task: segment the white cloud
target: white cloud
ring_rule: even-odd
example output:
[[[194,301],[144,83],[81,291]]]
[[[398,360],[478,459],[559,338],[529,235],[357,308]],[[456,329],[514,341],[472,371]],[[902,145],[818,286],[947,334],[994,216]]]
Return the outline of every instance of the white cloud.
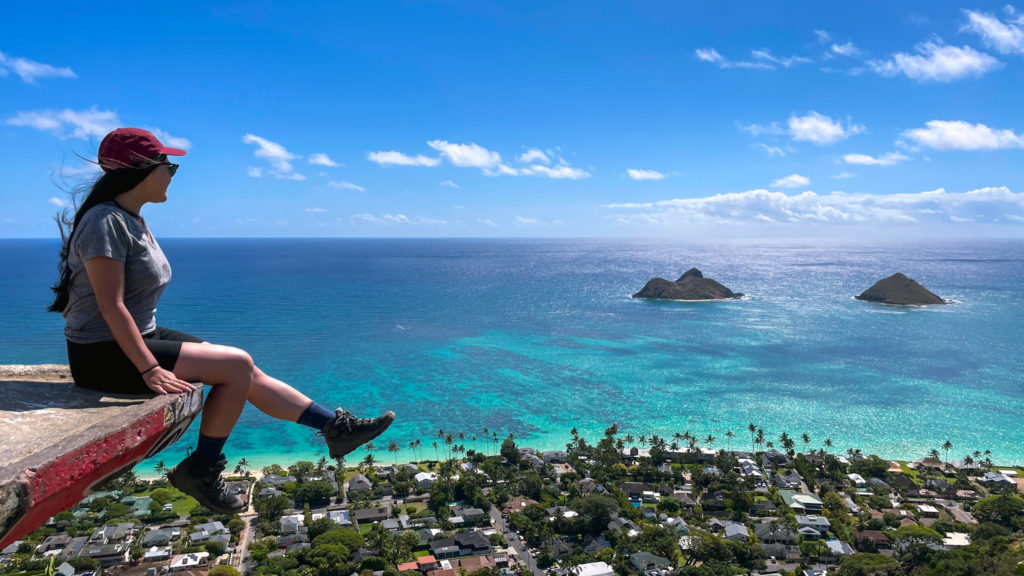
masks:
[[[60,165],[56,171],[58,176],[63,179],[93,178],[101,173],[101,168],[96,164],[92,162],[84,162],[86,163],[75,165]]]
[[[825,145],[834,143],[864,131],[864,126],[847,123],[847,127],[843,128],[843,125],[827,116],[813,111],[804,116],[791,116],[788,121],[788,130],[791,137],[797,141],[808,141],[818,145]]]
[[[831,41],[831,35],[827,31],[823,30],[814,30],[814,33],[817,38],[818,42],[822,44],[825,44]]]
[[[308,157],[308,162],[311,164],[332,167],[336,167],[340,165],[332,160],[327,154],[323,153],[314,153]]]
[[[878,157],[873,157],[869,155],[856,153],[844,155],[842,160],[848,164],[885,166],[891,166],[903,161],[909,160],[910,158],[898,152],[890,152]]]
[[[312,207],[314,208],[307,208],[306,207],[305,212],[312,213],[323,213],[327,212],[327,209],[316,207]]]
[[[549,157],[542,151],[532,147],[522,154],[516,157],[516,160],[521,163],[527,163],[535,162],[543,164],[551,163]]]
[[[660,180],[666,177],[664,174],[653,170],[635,169],[627,169],[627,173],[630,178],[634,180]]]
[[[68,199],[57,197],[52,197],[47,200],[47,203],[53,206],[60,208],[66,208],[71,206],[72,202]]]
[[[477,219],[476,222],[492,228],[499,226],[493,220],[487,219]]]
[[[384,224],[388,225],[393,224],[410,224],[411,220],[403,214],[386,214],[376,215],[368,213],[354,214],[353,219],[376,224]]]
[[[541,221],[537,219],[519,216],[515,216],[514,223],[518,225],[536,225],[541,224]]]
[[[259,167],[249,166],[247,170],[248,170],[248,177],[258,178],[262,177],[263,173],[263,168]]]
[[[395,214],[381,214],[377,215],[369,213],[361,213],[352,216],[351,221],[356,222],[360,222],[386,226],[397,225],[410,225],[414,226],[425,225],[432,226],[447,225],[449,221],[426,217],[417,217],[411,218],[401,213]]]
[[[762,150],[767,153],[771,157],[785,157],[786,155],[785,151],[781,147],[775,146],[771,146],[760,142],[756,142],[751,145],[755,148]]]
[[[753,123],[754,124],[745,125],[737,123],[737,128],[741,131],[749,133],[752,137],[757,137],[762,134],[773,135],[780,135],[785,133],[785,130],[779,126],[776,122],[772,122],[772,123],[765,125]]]
[[[713,48],[697,49],[695,52],[696,57],[702,61],[712,63],[723,69],[736,68],[750,69],[771,70],[775,69],[774,65],[765,61],[733,61],[724,57]]]
[[[550,162],[548,155],[536,149],[530,149],[518,158],[530,157],[542,162],[516,169],[503,163],[500,154],[474,143],[465,144],[448,142],[444,140],[431,140],[426,144],[440,153],[441,158],[432,158],[421,156],[411,157],[395,151],[381,152],[371,152],[368,156],[370,160],[383,165],[393,164],[402,165],[437,166],[444,158],[457,167],[479,168],[488,176],[506,176],[529,175],[541,176],[557,179],[574,179],[586,178],[591,175],[584,170],[572,167],[561,158],[555,167],[543,165]],[[536,155],[540,153],[544,156],[542,160]]]
[[[450,143],[444,140],[433,140],[426,143],[432,148],[438,151],[454,165],[458,167],[473,167],[485,169],[497,167],[501,162],[500,155],[474,143],[464,144]]]
[[[913,193],[885,194],[848,194],[836,192],[826,195],[819,195],[811,191],[793,195],[765,190],[754,190],[738,193],[721,194],[700,198],[673,199],[658,202],[610,204],[605,208],[630,211],[617,215],[618,222],[642,224],[660,223],[665,224],[696,223],[725,224],[774,222],[780,225],[808,223],[819,224],[897,223],[910,224],[948,223],[970,219],[976,222],[1000,222],[1007,219],[1024,222],[1024,193],[1015,193],[1006,187],[987,187],[960,193],[949,193],[942,189]]]
[[[44,78],[77,78],[76,74],[69,67],[58,67],[18,57],[13,57],[0,52],[0,70],[6,75],[8,70],[12,71],[27,83],[35,83],[37,79]]]
[[[833,179],[839,179],[839,180],[852,178],[856,174],[846,171],[844,171],[837,174],[830,176]]]
[[[439,185],[441,186],[453,188],[459,188],[459,187],[456,183],[451,180],[444,180],[446,181],[442,181]]]
[[[706,49],[698,49],[694,52],[697,58],[702,61],[716,63],[723,61],[725,59],[713,48],[708,48]]]
[[[810,185],[810,179],[795,173],[790,175],[773,181],[770,185],[771,188],[796,188]]]
[[[959,47],[946,45],[937,40],[920,43],[915,48],[916,54],[898,53],[885,60],[874,60],[866,62],[872,71],[884,76],[894,76],[902,74],[913,80],[920,82],[949,82],[971,77],[979,77],[1001,66],[1001,62],[987,54],[979,52],[968,46]]]
[[[962,121],[943,121],[933,120],[926,123],[926,127],[908,130],[902,133],[901,138],[913,141],[918,145],[941,150],[991,150],[1017,148],[1024,148],[1024,136],[1007,129],[993,129],[983,124],[972,124]]]
[[[254,155],[269,162],[271,166],[270,173],[279,179],[302,181],[307,179],[304,175],[293,172],[293,167],[290,161],[300,157],[291,153],[282,145],[251,133],[243,135],[243,142],[247,144],[256,144],[258,148],[254,151]],[[254,173],[250,167],[250,177]],[[262,176],[262,171],[258,174]]]
[[[1024,29],[1021,20],[1012,21],[1005,23],[990,14],[965,10],[969,22],[962,29],[980,35],[986,46],[1004,54],[1024,54]],[[1011,11],[1007,12],[1008,17],[1014,14],[1011,6]]]
[[[422,155],[410,156],[404,154],[396,151],[377,151],[368,153],[367,157],[371,161],[383,166],[391,165],[437,167],[441,162],[440,158],[427,157]]]
[[[555,179],[570,179],[574,180],[588,178],[592,175],[582,169],[574,168],[566,164],[562,163],[553,168],[541,165],[533,165],[527,168],[522,169],[522,173],[544,176]]]
[[[792,56],[787,58],[774,56],[767,47],[762,49],[754,50],[750,53],[754,59],[769,62],[786,68],[790,68],[794,65],[813,62],[809,58],[797,56]]]
[[[150,127],[146,129],[153,133],[163,144],[173,147],[187,150],[192,147],[189,139],[173,136],[162,129]]]
[[[427,217],[420,217],[417,219],[417,223],[427,225],[447,225],[448,221],[442,219],[438,219]]]
[[[94,107],[87,110],[76,111],[70,109],[34,111],[35,112],[22,111],[15,116],[6,120],[7,125],[30,127],[45,132],[49,132],[62,139],[76,138],[80,139],[101,138],[121,124],[117,114],[108,110],[99,110]]]
[[[833,43],[830,47],[831,52],[848,57],[857,57],[861,55],[860,50],[851,42],[847,42],[842,44],[837,44]]]
[[[332,181],[328,183],[328,185],[335,188],[353,190],[360,192],[365,192],[364,188],[355,184],[345,181]]]

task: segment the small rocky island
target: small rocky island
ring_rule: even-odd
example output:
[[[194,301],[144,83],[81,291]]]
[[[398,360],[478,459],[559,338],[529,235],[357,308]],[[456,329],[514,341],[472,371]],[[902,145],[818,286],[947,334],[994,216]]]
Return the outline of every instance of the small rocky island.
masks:
[[[859,300],[894,305],[914,306],[923,305],[948,304],[948,302],[930,291],[914,280],[901,273],[897,273],[889,277],[882,279],[858,296],[855,297]]]
[[[685,301],[709,301],[737,299],[743,297],[743,293],[736,293],[713,279],[705,278],[700,270],[693,267],[674,282],[661,278],[653,278],[638,292],[632,295],[633,298],[648,299],[663,299]]]

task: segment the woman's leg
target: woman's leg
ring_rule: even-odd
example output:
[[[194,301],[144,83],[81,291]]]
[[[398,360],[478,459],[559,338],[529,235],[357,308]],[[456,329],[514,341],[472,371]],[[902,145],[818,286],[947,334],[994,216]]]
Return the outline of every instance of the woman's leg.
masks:
[[[258,367],[254,367],[252,385],[249,391],[248,400],[260,411],[275,418],[292,422],[296,422],[307,408],[312,404],[312,400],[291,386],[262,372]]]
[[[216,438],[225,438],[229,436],[240,415],[252,388],[255,367],[251,357],[244,351],[237,348],[219,345],[184,342],[173,371],[178,378],[188,381],[200,381],[212,387],[206,399],[203,410],[200,428],[200,435]]]

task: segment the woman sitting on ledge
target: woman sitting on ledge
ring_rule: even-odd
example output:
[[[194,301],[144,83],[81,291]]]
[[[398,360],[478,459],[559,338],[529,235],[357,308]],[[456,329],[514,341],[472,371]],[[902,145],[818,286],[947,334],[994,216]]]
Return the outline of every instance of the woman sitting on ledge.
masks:
[[[167,190],[178,167],[166,158],[186,155],[184,150],[164,146],[152,133],[136,128],[120,128],[107,135],[100,144],[97,161],[103,172],[71,220],[66,212],[60,219],[63,242],[60,264],[60,281],[53,289],[57,296],[48,310],[62,313],[66,322],[65,331],[71,375],[78,386],[107,392],[173,394],[194,391],[193,381],[212,386],[204,405],[197,448],[167,475],[173,485],[216,513],[232,513],[243,508],[238,497],[226,492],[220,477],[227,463],[221,451],[247,400],[267,415],[305,425],[323,433],[332,458],[339,458],[381,434],[395,419],[392,411],[376,418],[358,418],[339,408],[333,413],[292,387],[262,372],[243,349],[211,344],[191,335],[157,326],[154,315],[158,301],[171,276],[171,267],[139,212],[145,204],[166,202]]]

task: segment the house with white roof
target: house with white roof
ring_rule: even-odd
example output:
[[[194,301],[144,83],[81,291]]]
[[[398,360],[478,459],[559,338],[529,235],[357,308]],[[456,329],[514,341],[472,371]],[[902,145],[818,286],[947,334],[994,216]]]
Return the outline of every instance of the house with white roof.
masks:
[[[418,488],[422,490],[429,490],[436,480],[436,473],[420,472],[414,476]]]
[[[209,562],[209,552],[199,552],[173,556],[168,568],[169,572],[176,572],[192,570],[198,568],[207,566]]]
[[[581,564],[572,569],[572,573],[576,576],[615,576],[615,573],[611,566],[604,562],[593,562],[591,563]]]

